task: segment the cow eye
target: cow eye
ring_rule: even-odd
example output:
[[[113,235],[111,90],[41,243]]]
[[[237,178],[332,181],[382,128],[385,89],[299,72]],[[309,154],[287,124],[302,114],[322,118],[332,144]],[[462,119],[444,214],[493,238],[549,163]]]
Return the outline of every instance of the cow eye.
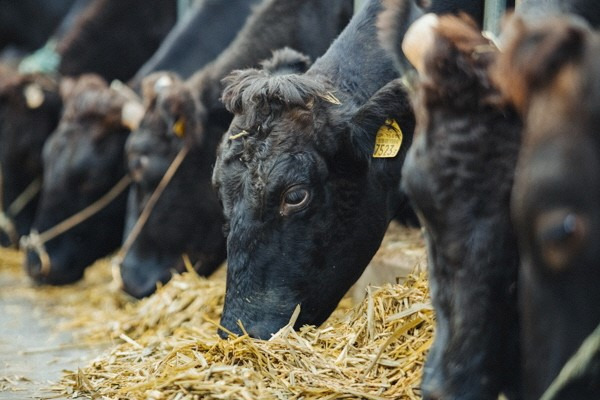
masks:
[[[299,211],[305,208],[309,202],[310,197],[310,193],[308,189],[304,186],[299,185],[295,185],[287,189],[283,194],[280,209],[280,213],[283,217],[291,214],[291,213]]]
[[[587,230],[586,221],[584,217],[566,209],[559,209],[546,212],[538,217],[535,228],[538,243],[539,243],[542,258],[547,266],[556,271],[561,271],[566,269],[571,261],[581,249],[586,237]]]

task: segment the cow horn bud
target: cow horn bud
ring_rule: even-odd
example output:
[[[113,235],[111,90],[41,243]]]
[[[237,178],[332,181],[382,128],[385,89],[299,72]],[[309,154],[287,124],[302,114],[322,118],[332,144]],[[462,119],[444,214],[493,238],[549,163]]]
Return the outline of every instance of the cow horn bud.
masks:
[[[134,101],[127,101],[122,108],[121,117],[121,121],[123,125],[133,131],[137,130],[143,117],[145,113],[145,110],[141,103]]]
[[[26,86],[23,91],[23,94],[25,98],[28,109],[36,109],[40,107],[43,103],[45,98],[43,90],[39,84],[35,83],[31,83]]]

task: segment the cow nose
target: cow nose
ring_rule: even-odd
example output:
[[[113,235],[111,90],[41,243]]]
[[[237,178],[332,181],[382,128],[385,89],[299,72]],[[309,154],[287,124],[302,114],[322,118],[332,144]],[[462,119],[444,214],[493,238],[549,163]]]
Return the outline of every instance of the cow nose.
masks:
[[[444,399],[444,397],[441,388],[432,386],[429,384],[424,384],[422,387],[422,396],[424,400],[440,400]]]
[[[0,247],[10,247],[12,246],[12,242],[9,236],[2,230],[0,230]]]
[[[152,260],[146,260],[135,256],[131,253],[126,256],[121,265],[120,272],[123,290],[132,296],[138,298],[146,297],[155,292],[158,283],[165,283],[169,281],[172,275],[170,269],[166,266]]]
[[[136,182],[140,182],[143,178],[144,172],[148,167],[149,163],[149,157],[145,155],[135,155],[130,157],[129,166],[129,170],[132,177]]]
[[[247,328],[247,331],[250,337],[251,337],[263,340],[267,340],[271,338],[272,334],[276,333],[281,327],[277,327],[272,324],[264,322],[260,322],[252,325]]]
[[[440,368],[433,366],[435,360],[430,359],[424,370],[424,375],[421,388],[422,394],[424,400],[440,400],[445,399],[443,387],[443,379],[439,372]]]
[[[285,324],[283,321],[281,325],[267,321],[260,321],[254,322],[242,319],[241,321],[245,331],[247,332],[250,337],[263,340],[267,340]],[[237,322],[239,318],[227,316],[225,311],[220,323],[227,330],[238,335],[242,335],[243,333]],[[219,335],[223,338],[228,338],[228,333],[222,330],[219,330]]]
[[[42,278],[42,272],[41,274],[42,267],[42,263],[40,258],[36,252],[29,250],[26,253],[24,262],[26,271],[30,277],[39,282]]]

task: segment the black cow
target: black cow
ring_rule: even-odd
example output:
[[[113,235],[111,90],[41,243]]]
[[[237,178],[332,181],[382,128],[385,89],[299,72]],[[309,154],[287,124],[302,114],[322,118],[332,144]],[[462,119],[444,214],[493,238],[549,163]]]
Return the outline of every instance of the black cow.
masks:
[[[375,20],[381,8],[380,1],[372,0],[366,3],[328,50],[305,74],[272,74],[268,71],[252,69],[235,72],[226,79],[228,85],[223,94],[224,103],[235,115],[229,129],[223,137],[213,175],[213,181],[222,202],[226,219],[228,261],[227,290],[221,325],[231,331],[240,334],[239,319],[251,337],[267,338],[287,323],[297,304],[301,304],[301,312],[295,326],[323,323],[346,291],[358,278],[377,249],[389,222],[404,196],[398,190],[401,166],[412,137],[414,118],[404,87],[399,81],[391,59],[378,44]],[[413,4],[407,1],[405,17],[408,26]]]
[[[143,78],[156,71],[176,71],[180,77],[186,79],[209,62],[216,58],[221,52],[234,38],[243,25],[251,11],[251,6],[256,4],[259,0],[204,0],[180,20],[164,40],[159,48],[154,54],[137,72],[130,85],[136,88],[140,85]]]
[[[42,172],[41,154],[43,143],[56,126],[62,103],[57,90],[58,86],[55,80],[38,74],[19,75],[14,71],[0,70],[0,206],[0,246],[16,246],[20,237],[29,231],[34,218]]]
[[[473,21],[429,14],[412,25],[403,42],[404,53],[417,68],[419,75],[414,101],[417,124],[415,138],[404,165],[402,186],[412,202],[425,229],[431,295],[436,315],[435,341],[428,355],[423,377],[422,389],[424,399],[497,399],[501,391],[513,398],[519,394],[519,359],[516,287],[519,260],[515,236],[510,221],[510,196],[515,166],[520,144],[521,122],[515,110],[500,101],[499,91],[491,82],[490,69],[498,53],[494,45],[484,38]],[[394,25],[385,27],[393,31]]]
[[[218,200],[211,187],[211,176],[216,146],[233,118],[220,101],[223,84],[220,80],[235,69],[258,65],[260,60],[268,57],[273,50],[287,45],[315,57],[323,53],[328,45],[346,24],[351,14],[352,0],[320,1],[266,0],[256,10],[233,42],[216,60],[184,82],[172,77],[148,77],[153,94],[145,99],[147,110],[139,131],[132,135],[127,147],[130,170],[137,179],[132,189],[128,212],[128,226],[137,218],[166,167],[184,145],[189,147],[189,153],[152,212],[147,223],[122,262],[121,271],[124,288],[128,293],[138,297],[149,295],[155,290],[157,282],[169,280],[172,269],[182,270],[181,254],[189,252],[200,273],[211,273],[225,257],[225,242],[220,230],[223,221]],[[304,58],[299,58],[291,69],[303,68],[307,62]]]
[[[596,241],[600,236],[600,187],[598,183],[600,167],[600,143],[598,132],[600,121],[600,35],[594,33],[579,20],[563,17],[534,22],[513,19],[504,35],[508,38],[495,75],[506,96],[522,114],[524,123],[523,146],[519,157],[512,197],[512,216],[518,237],[521,262],[519,277],[519,301],[521,325],[524,399],[538,399],[558,374],[565,363],[600,323],[600,247]],[[596,348],[595,367],[587,371],[590,375],[580,381],[575,380],[545,399],[600,399],[600,376]]]
[[[75,81],[63,78],[61,86],[65,109],[59,125],[46,142],[43,149],[44,177],[41,196],[32,230],[42,234],[105,195],[126,173],[124,158],[124,144],[130,131],[127,121],[123,119],[123,107],[129,103],[129,96],[108,87],[103,79],[95,75],[84,75]],[[123,230],[123,217],[126,205],[126,194],[124,190],[117,198],[95,214],[43,244],[49,258],[49,265],[44,265],[45,253],[38,253],[25,244],[27,252],[25,265],[28,274],[38,283],[63,284],[73,282],[81,278],[86,267],[119,246]]]

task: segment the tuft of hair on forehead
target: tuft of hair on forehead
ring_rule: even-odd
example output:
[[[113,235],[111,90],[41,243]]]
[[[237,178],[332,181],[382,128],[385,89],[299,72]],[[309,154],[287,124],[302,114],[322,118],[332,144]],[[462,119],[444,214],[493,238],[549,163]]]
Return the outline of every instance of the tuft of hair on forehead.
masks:
[[[288,109],[300,107],[306,109],[310,109],[318,98],[326,99],[331,94],[324,83],[313,78],[298,74],[272,75],[270,71],[254,69],[234,71],[224,79],[225,87],[222,98],[226,108],[231,112],[237,114],[256,112],[261,113],[272,106],[281,106]]]
[[[498,54],[498,49],[489,39],[483,36],[476,23],[469,16],[440,15],[434,30],[435,41],[423,56],[423,70],[419,75],[419,99],[430,106],[450,106],[461,109],[469,110],[475,107],[501,106],[501,97],[490,76],[490,70]]]
[[[440,17],[436,28],[437,34],[450,42],[459,52],[475,56],[479,53],[494,52],[498,50],[491,41],[482,35],[477,23],[470,17],[466,14],[462,13],[457,16],[453,16],[449,15]]]
[[[79,121],[93,119],[104,121],[108,124],[113,125],[119,125],[121,120],[121,110],[127,99],[124,95],[110,88],[104,79],[97,75],[83,75],[74,82],[69,83],[71,86],[65,99],[65,110],[63,115],[63,119],[69,121]]]
[[[180,87],[184,82],[178,74],[168,71],[163,71],[150,74],[142,80],[142,93],[143,101],[146,106],[154,102],[161,92],[166,89],[175,86]]]

